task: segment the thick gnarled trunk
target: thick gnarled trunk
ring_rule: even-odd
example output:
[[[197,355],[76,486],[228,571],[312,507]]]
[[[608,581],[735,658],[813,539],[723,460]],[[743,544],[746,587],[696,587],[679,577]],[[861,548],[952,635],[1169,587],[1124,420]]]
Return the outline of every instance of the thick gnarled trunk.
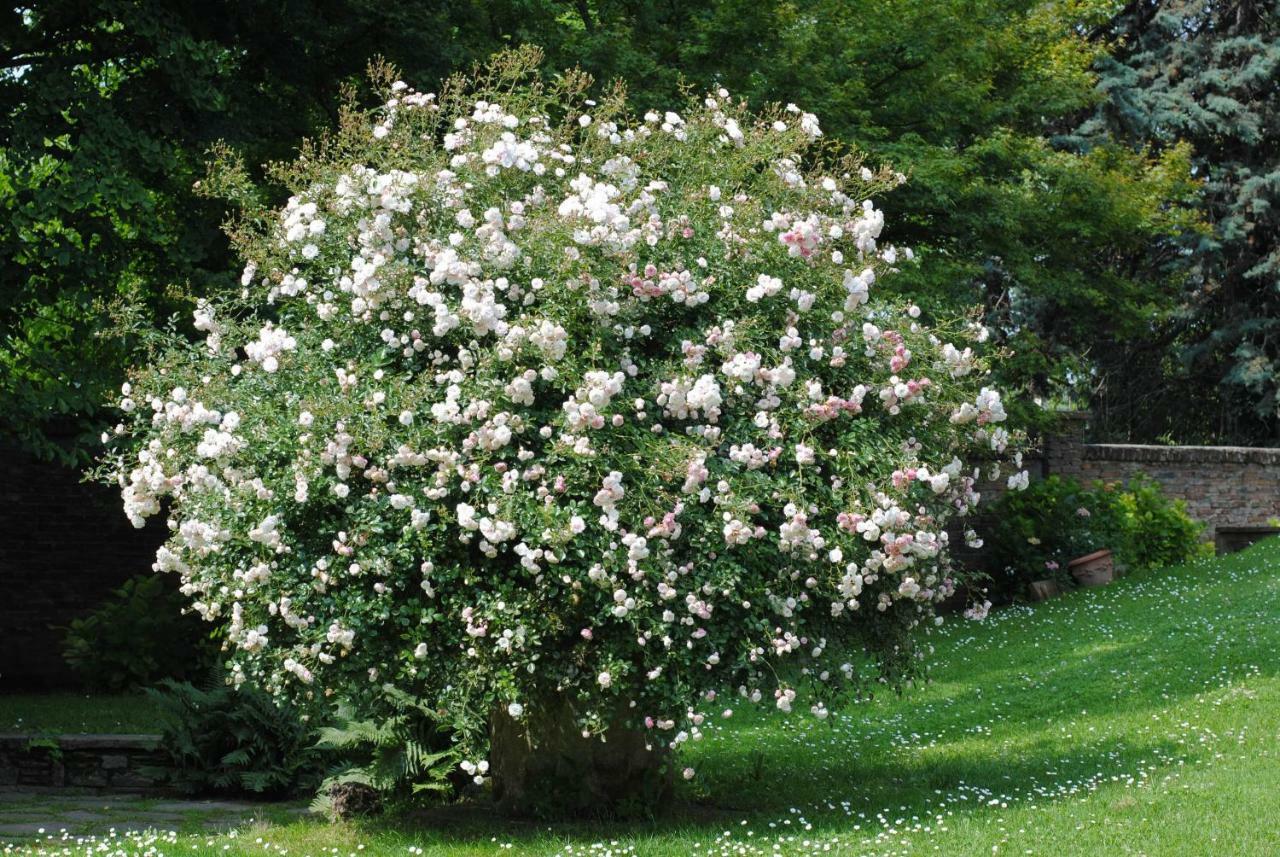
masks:
[[[603,736],[584,737],[576,723],[572,706],[564,700],[537,707],[535,715],[519,722],[500,709],[490,719],[490,766],[495,798],[502,811],[516,815],[539,815],[602,816],[646,814],[669,800],[673,785],[669,751],[650,742],[651,733],[623,725],[623,718],[618,717]]]

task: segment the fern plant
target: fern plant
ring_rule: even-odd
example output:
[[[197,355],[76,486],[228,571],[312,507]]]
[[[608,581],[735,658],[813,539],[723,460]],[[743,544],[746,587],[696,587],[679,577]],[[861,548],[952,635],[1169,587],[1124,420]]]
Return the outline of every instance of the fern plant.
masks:
[[[145,773],[185,793],[248,793],[271,797],[282,797],[313,786],[319,778],[321,763],[312,745],[314,733],[291,708],[276,704],[268,694],[246,685],[234,689],[224,684],[217,674],[202,687],[169,679],[145,691],[160,713],[164,726],[161,748],[167,756],[167,764],[152,767]]]
[[[357,718],[353,706],[341,702],[335,710],[335,725],[320,728],[317,748],[337,755],[340,760],[325,779],[312,806],[312,811],[341,816],[386,803],[392,803],[423,795],[447,796],[453,793],[455,786],[451,778],[458,769],[459,756],[449,740],[449,731],[436,712],[408,695],[391,688],[384,688],[396,711],[392,717],[379,721]],[[352,798],[363,789],[369,794],[365,799]]]

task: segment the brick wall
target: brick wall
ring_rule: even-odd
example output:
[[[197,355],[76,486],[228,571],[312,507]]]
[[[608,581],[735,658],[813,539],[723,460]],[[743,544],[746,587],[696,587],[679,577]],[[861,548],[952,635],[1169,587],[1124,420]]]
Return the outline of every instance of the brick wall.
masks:
[[[1053,475],[1085,482],[1125,482],[1140,474],[1157,480],[1166,496],[1186,501],[1189,514],[1207,525],[1204,537],[1217,543],[1220,552],[1238,549],[1253,541],[1280,516],[1280,448],[1270,448],[1096,444],[1084,442],[1090,416],[1086,413],[1065,414],[1058,434],[1045,438],[1039,448],[1024,455],[1024,465],[1033,480]],[[977,486],[984,499],[975,516],[966,523],[982,534],[990,521],[988,509],[1007,490],[1003,480],[982,482]],[[963,565],[982,569],[985,551],[965,548],[962,536],[964,527],[955,526],[950,533],[953,553]],[[1012,470],[1007,463],[1001,470],[1007,476]]]
[[[1098,479],[1106,481],[1126,479],[1140,472],[1160,482],[1167,494],[1186,501],[1190,513],[1213,528],[1255,526],[1266,526],[1268,520],[1280,516],[1280,449],[1228,447],[1172,447],[1108,444],[1091,444],[1083,446],[1083,453],[1077,469],[1063,473],[1086,481]]]
[[[117,492],[106,486],[83,483],[77,471],[35,460],[16,449],[0,447],[0,692],[23,688],[68,685],[72,679],[61,660],[62,629],[73,619],[89,611],[127,578],[150,569],[154,553],[164,536],[164,522],[153,521],[146,530],[134,530],[122,513]]]
[[[1280,517],[1280,448],[1133,445],[1129,444],[1091,444],[1081,442],[1087,416],[1075,415],[1062,435],[1048,439],[1045,445],[1045,472],[1084,481],[1125,481],[1141,473],[1160,483],[1167,496],[1186,501],[1189,513],[1209,527],[1205,535],[1213,539],[1223,529],[1246,527],[1265,528],[1270,520]]]

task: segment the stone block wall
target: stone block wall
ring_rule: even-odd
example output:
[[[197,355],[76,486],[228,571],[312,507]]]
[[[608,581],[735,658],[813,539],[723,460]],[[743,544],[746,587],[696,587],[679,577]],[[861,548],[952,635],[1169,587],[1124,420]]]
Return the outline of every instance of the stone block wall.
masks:
[[[154,779],[143,772],[147,767],[162,765],[165,757],[158,751],[159,735],[65,735],[50,737],[21,734],[0,734],[0,788],[11,788],[44,790],[125,791],[154,792],[157,788]]]

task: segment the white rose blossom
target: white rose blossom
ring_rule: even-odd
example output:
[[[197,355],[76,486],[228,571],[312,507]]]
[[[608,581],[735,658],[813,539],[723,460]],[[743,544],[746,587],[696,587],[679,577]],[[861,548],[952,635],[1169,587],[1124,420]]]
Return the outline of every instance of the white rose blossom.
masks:
[[[950,525],[979,502],[974,478],[960,464],[970,456],[1015,455],[1020,444],[983,357],[986,330],[957,320],[924,321],[880,282],[911,255],[881,243],[888,225],[874,198],[895,183],[889,172],[836,171],[818,155],[819,119],[793,106],[761,118],[723,92],[628,122],[590,105],[560,103],[559,88],[455,89],[440,97],[399,84],[382,109],[348,129],[364,150],[302,162],[295,194],[260,233],[239,235],[245,299],[201,301],[193,319],[205,347],[176,342],[120,392],[115,475],[130,522],[167,517],[173,529],[155,568],[178,575],[196,613],[229,629],[228,672],[309,707],[337,694],[369,716],[387,713],[387,687],[440,709],[467,713],[454,736],[469,777],[487,779],[487,711],[536,725],[551,694],[572,699],[584,731],[621,721],[669,747],[696,736],[718,688],[824,719],[853,677],[841,668],[860,639],[894,639],[894,647],[871,651],[892,683],[918,669],[910,639],[961,578],[948,555]],[[779,687],[779,664],[792,662],[815,682]],[[1025,470],[1006,484],[1025,488]]]

